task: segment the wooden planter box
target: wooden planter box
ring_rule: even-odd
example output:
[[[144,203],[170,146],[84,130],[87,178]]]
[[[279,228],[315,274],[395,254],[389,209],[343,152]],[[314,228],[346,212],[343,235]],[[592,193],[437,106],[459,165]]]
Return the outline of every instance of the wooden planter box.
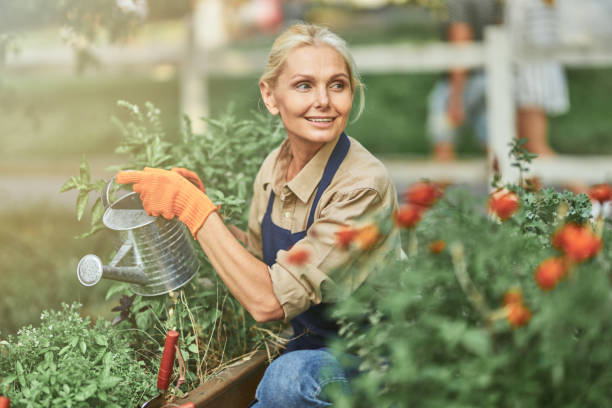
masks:
[[[186,398],[178,399],[168,406],[176,407],[188,402],[193,402],[197,408],[246,408],[253,401],[256,389],[268,364],[268,358],[265,351],[259,350],[248,360],[227,368],[223,370],[220,374],[191,391]],[[161,408],[166,406],[160,397],[147,405],[147,408]]]

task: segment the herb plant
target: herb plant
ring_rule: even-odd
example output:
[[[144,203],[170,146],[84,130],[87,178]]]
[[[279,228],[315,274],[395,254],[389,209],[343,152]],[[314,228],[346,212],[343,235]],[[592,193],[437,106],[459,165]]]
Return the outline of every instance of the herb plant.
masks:
[[[129,329],[131,346],[138,350],[145,362],[151,362],[160,354],[164,335],[170,328],[180,333],[179,347],[185,363],[184,386],[174,390],[178,393],[191,389],[234,359],[266,345],[266,339],[281,327],[272,325],[268,328],[259,326],[232,296],[214,271],[202,250],[194,243],[201,266],[196,278],[179,290],[162,296],[144,297],[132,295],[127,284],[118,283],[110,288],[106,296],[107,300],[119,295],[120,304],[112,309],[118,313],[112,323],[118,327]],[[217,204],[221,206],[220,213],[227,223],[246,228],[247,208],[255,175],[265,156],[281,142],[284,136],[281,123],[267,115],[255,113],[251,119],[239,120],[233,114],[231,108],[219,119],[206,119],[207,129],[204,134],[193,134],[189,119],[185,119],[180,142],[172,144],[168,142],[160,118],[160,111],[150,103],[145,104],[144,108],[122,101],[118,105],[130,112],[130,119],[126,122],[113,119],[124,137],[115,152],[126,156],[124,163],[110,168],[113,173],[120,169],[141,169],[146,166],[163,168],[184,167],[197,173],[206,187],[207,195]],[[77,217],[83,218],[91,195],[101,193],[107,180],[90,180],[88,163],[84,158],[81,163],[79,176],[68,179],[61,191],[78,189]],[[90,230],[81,236],[89,236],[104,228],[101,220],[104,210],[101,200],[97,197],[90,209]]]
[[[15,407],[90,407],[95,406],[118,407],[136,406],[153,397],[157,392],[155,385],[155,374],[148,369],[149,365],[138,358],[138,351],[130,347],[130,333],[113,326],[109,322],[99,318],[94,324],[89,317],[80,317],[81,306],[75,303],[71,305],[63,304],[60,311],[42,311],[40,327],[26,326],[15,335],[0,342],[0,393],[8,396]]]

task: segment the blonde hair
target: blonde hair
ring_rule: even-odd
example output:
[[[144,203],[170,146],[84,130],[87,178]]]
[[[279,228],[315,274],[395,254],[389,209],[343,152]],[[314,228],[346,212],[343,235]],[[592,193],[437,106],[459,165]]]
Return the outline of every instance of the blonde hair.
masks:
[[[365,87],[356,68],[356,65],[345,41],[340,37],[325,27],[313,24],[299,23],[290,27],[278,36],[274,42],[270,51],[266,66],[260,80],[274,86],[281,72],[288,55],[294,50],[303,46],[309,46],[326,45],[331,47],[337,51],[344,59],[348,70],[351,89],[354,94],[359,92],[359,105],[357,113],[353,121],[356,121],[363,112],[365,104]]]

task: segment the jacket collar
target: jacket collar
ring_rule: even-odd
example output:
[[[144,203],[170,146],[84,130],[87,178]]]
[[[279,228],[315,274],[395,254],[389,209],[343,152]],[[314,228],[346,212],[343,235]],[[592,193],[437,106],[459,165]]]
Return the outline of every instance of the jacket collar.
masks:
[[[340,138],[340,134],[337,138],[323,145],[315,155],[289,183],[286,183],[286,176],[288,168],[292,158],[292,155],[288,138],[280,145],[280,151],[275,166],[273,188],[275,195],[282,197],[287,189],[294,193],[303,203],[307,203],[313,193],[319,184],[328,161],[336,145]]]

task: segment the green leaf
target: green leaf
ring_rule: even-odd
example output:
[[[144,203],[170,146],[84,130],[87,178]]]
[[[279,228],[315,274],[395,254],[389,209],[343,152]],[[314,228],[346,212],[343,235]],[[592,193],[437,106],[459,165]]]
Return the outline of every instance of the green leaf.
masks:
[[[92,226],[96,224],[101,220],[105,210],[100,197],[95,202],[92,208],[91,213],[91,224]]]
[[[80,351],[81,349],[82,354],[85,354],[87,349],[87,346],[84,340],[80,340],[79,345]]]
[[[89,192],[85,190],[81,190],[78,194],[76,208],[77,206],[77,220],[79,220],[80,221],[83,215],[85,210],[88,203],[89,196]]]
[[[96,343],[97,344],[101,346],[108,346],[108,342],[106,337],[100,334],[99,334],[95,336],[94,339]]]
[[[188,350],[192,353],[197,354],[198,352],[198,348],[195,343],[193,343],[188,346]]]
[[[83,155],[80,166],[80,181],[83,183],[89,184],[90,180],[90,171],[89,166],[86,160],[85,155]]]
[[[73,176],[64,183],[61,187],[59,191],[61,194],[61,192],[65,192],[76,188],[77,186],[77,182],[74,176]]]
[[[104,390],[107,390],[112,388],[119,384],[122,380],[121,377],[113,376],[109,376],[101,379],[99,383],[100,388]]]
[[[94,395],[97,390],[97,384],[93,383],[90,383],[90,384],[80,389],[78,393],[74,395],[74,399],[77,401],[84,401],[88,399]]]

